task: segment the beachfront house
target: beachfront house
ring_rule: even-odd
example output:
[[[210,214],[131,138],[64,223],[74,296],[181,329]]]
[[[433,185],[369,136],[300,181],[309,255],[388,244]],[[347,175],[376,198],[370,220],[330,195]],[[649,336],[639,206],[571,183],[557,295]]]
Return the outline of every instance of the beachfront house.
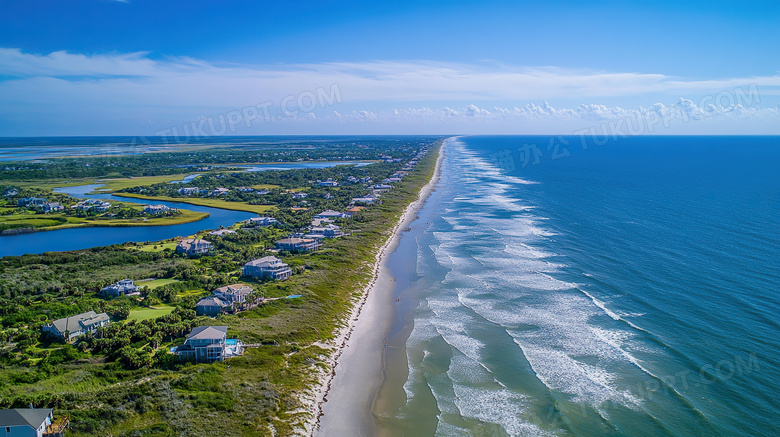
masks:
[[[156,205],[148,205],[144,207],[143,212],[150,215],[157,215],[164,214],[170,212],[176,211],[176,208],[171,208],[165,205],[160,204]]]
[[[217,288],[213,293],[214,295],[230,303],[242,303],[246,302],[246,297],[254,291],[252,287],[244,284],[235,284]],[[281,265],[288,266],[285,264],[281,263]],[[267,257],[271,259],[275,257]]]
[[[317,238],[321,239],[328,238],[337,238],[343,236],[344,234],[340,227],[332,224],[329,224],[325,226],[314,226],[310,228],[310,232],[303,237],[308,238]]]
[[[186,239],[182,239],[177,245],[176,249],[176,253],[181,254],[186,254],[187,256],[191,256],[208,253],[211,249],[211,245],[208,241],[200,239],[190,238]]]
[[[276,242],[277,249],[292,252],[307,252],[319,250],[320,243],[317,239],[309,238],[289,237]]]
[[[55,337],[64,339],[70,341],[89,332],[93,332],[101,327],[106,326],[110,323],[109,316],[105,313],[96,314],[93,310],[85,313],[80,314],[70,317],[59,319],[42,327],[42,331]]]
[[[322,219],[326,218],[331,219],[344,218],[348,218],[352,216],[350,214],[332,210],[327,210],[318,214],[313,217],[315,219]]]
[[[0,410],[0,437],[64,437],[64,433],[69,425],[69,416],[63,416],[55,421],[52,408],[32,408],[31,404],[31,408],[15,409],[6,409]]]
[[[373,191],[376,193],[383,193],[388,191],[394,188],[390,185],[384,184],[375,184],[373,187]]]
[[[188,337],[183,345],[171,350],[178,355],[182,360],[195,361],[196,363],[220,361],[235,356],[243,355],[243,343],[235,339],[227,339],[227,326],[200,326],[192,329]]]
[[[100,293],[106,296],[115,296],[124,295],[137,292],[139,287],[134,284],[133,280],[129,279],[123,279],[123,280],[105,287],[101,289]]]
[[[196,304],[196,315],[216,316],[222,313],[224,309],[232,305],[218,296],[210,296],[200,299]]]
[[[288,264],[284,263],[279,259],[273,256],[267,256],[262,258],[250,261],[243,266],[242,271],[242,275],[260,278],[269,278],[275,280],[283,280],[287,279],[292,275],[292,271]]]

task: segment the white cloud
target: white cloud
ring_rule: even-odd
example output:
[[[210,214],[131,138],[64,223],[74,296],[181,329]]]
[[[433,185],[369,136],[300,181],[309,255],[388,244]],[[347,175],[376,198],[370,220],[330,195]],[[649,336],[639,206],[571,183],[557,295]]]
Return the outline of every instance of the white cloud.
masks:
[[[150,119],[158,127],[193,119],[197,116],[269,102],[278,107],[286,96],[297,96],[336,84],[343,100],[338,113],[327,107],[314,118],[310,115],[296,117],[310,122],[337,119],[365,123],[378,123],[393,117],[409,121],[468,119],[473,123],[503,120],[578,120],[627,116],[633,110],[594,104],[556,108],[548,104],[526,103],[532,100],[596,101],[615,98],[634,101],[633,107],[682,95],[696,100],[751,86],[768,97],[780,93],[780,75],[716,80],[687,80],[654,73],[597,72],[555,68],[503,67],[420,61],[414,62],[384,61],[285,65],[281,66],[221,65],[190,58],[153,59],[146,53],[79,54],[58,52],[43,55],[26,53],[16,49],[0,49],[0,116],[19,121],[35,120],[42,127],[104,120],[112,126],[122,126],[123,120]],[[751,108],[743,107],[732,111],[757,117]],[[12,133],[0,122],[0,135]],[[697,104],[685,111],[701,111]],[[416,109],[383,109],[388,107]]]

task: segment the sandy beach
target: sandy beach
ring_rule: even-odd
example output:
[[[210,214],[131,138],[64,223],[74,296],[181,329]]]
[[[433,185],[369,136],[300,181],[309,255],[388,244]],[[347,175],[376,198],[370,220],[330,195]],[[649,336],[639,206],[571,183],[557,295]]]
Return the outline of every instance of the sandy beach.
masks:
[[[312,400],[316,419],[306,427],[306,434],[318,436],[348,435],[353,436],[375,435],[376,427],[371,411],[376,392],[383,380],[383,355],[386,345],[386,337],[392,322],[393,294],[395,280],[387,266],[387,258],[397,247],[403,231],[417,218],[417,213],[436,186],[440,177],[441,165],[446,140],[440,149],[432,179],[420,190],[418,198],[407,207],[394,228],[391,236],[376,255],[373,278],[364,290],[362,297],[352,310],[348,324],[338,335],[333,345],[334,351],[329,358],[333,371],[322,377],[320,386]]]

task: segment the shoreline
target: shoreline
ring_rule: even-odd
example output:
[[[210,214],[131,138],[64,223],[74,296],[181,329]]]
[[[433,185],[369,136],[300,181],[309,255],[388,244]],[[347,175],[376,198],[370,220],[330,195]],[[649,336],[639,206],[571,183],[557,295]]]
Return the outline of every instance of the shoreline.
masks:
[[[372,279],[364,288],[349,314],[348,323],[342,328],[329,348],[334,350],[327,359],[330,371],[319,376],[319,385],[315,390],[314,397],[302,400],[314,413],[312,420],[304,425],[305,435],[316,435],[322,432],[322,428],[338,424],[344,426],[354,434],[356,427],[351,425],[359,425],[363,428],[374,429],[375,425],[372,410],[375,397],[384,377],[384,345],[380,346],[378,342],[385,338],[391,322],[391,317],[385,317],[383,327],[377,326],[381,315],[387,315],[389,306],[384,305],[392,300],[392,293],[395,283],[386,264],[389,256],[396,248],[402,235],[401,230],[417,219],[417,214],[435,188],[440,178],[445,144],[451,137],[442,141],[431,178],[420,190],[416,199],[408,205],[397,221],[390,235],[375,256]],[[365,360],[357,360],[362,372],[352,372],[347,376],[340,367],[347,360],[357,358],[352,351],[357,351],[361,344],[370,348],[368,352],[374,356],[376,363]],[[350,403],[352,408],[364,412],[359,416],[354,416],[342,405],[328,404],[329,396],[335,404],[342,398]],[[339,412],[329,410],[328,405],[339,408]],[[355,389],[361,390],[356,397]],[[368,376],[368,381],[359,377]],[[367,352],[364,346],[362,353]],[[362,373],[369,375],[356,375]]]
[[[161,226],[170,226],[197,222],[205,219],[209,217],[210,213],[199,213],[190,211],[200,216],[192,217],[172,223],[152,223],[140,222],[118,223],[109,223],[105,224],[88,222],[72,223],[50,227],[36,228],[14,228],[0,231],[0,237],[35,233],[40,232],[48,232],[69,229],[97,227],[98,228],[121,227],[138,227]],[[18,230],[17,232],[8,232]]]

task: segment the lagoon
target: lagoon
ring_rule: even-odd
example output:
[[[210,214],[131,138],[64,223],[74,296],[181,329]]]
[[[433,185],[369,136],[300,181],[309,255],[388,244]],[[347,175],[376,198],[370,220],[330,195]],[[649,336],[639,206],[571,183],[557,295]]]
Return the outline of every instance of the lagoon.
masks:
[[[208,217],[200,221],[168,226],[106,227],[91,227],[66,229],[4,236],[0,236],[0,257],[30,254],[39,254],[44,252],[77,250],[128,242],[158,241],[179,236],[189,236],[206,229],[215,229],[221,226],[228,226],[256,215],[248,212],[219,209],[182,203],[120,197],[105,193],[88,195],[87,193],[100,189],[101,183],[71,187],[57,188],[56,192],[65,193],[77,198],[91,198],[142,204],[161,204],[169,207],[209,213]]]

